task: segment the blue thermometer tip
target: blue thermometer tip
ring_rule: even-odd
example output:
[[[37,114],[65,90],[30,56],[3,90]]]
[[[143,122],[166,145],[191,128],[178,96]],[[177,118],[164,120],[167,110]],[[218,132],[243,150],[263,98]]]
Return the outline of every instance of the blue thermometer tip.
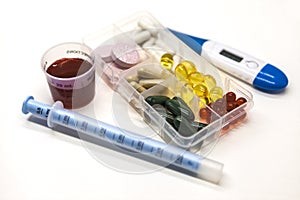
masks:
[[[254,87],[258,88],[263,90],[272,92],[273,91],[280,91],[284,89],[288,84],[288,79],[287,77],[281,70],[274,66],[270,64],[266,64],[257,75],[254,80],[253,83]]]

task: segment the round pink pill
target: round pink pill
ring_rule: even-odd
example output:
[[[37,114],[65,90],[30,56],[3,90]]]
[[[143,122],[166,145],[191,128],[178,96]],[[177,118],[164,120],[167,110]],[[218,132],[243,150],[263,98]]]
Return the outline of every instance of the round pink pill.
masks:
[[[122,43],[112,46],[111,55],[115,63],[118,64],[119,67],[124,68],[129,68],[135,65],[140,62],[140,56],[137,50],[136,51],[136,46],[132,44]]]

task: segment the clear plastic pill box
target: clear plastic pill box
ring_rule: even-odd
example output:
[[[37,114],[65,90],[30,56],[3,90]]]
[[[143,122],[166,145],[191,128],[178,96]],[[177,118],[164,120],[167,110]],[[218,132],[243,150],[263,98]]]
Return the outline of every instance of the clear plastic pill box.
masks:
[[[182,42],[176,37],[165,27],[158,22],[151,14],[142,12],[134,15],[114,24],[107,28],[89,35],[84,38],[84,43],[94,49],[94,56],[97,74],[129,103],[143,118],[146,123],[166,142],[195,152],[216,140],[244,121],[253,105],[253,101],[252,94],[209,63]],[[178,80],[174,73],[174,69],[181,61],[191,61],[197,67],[197,71],[203,74],[210,75],[215,78],[217,86],[222,88],[224,95],[228,92],[234,92],[237,98],[242,97],[248,101],[229,112],[219,114],[210,103],[204,101],[191,90],[186,83]],[[195,119],[194,121],[207,124],[208,125],[192,134],[187,136],[181,133],[156,109],[145,100],[148,96],[166,96],[170,98],[179,97],[186,101],[187,104],[193,112]],[[173,66],[170,71],[161,65],[161,57],[166,53],[173,55]],[[209,114],[209,121],[203,119],[200,113],[202,108]]]

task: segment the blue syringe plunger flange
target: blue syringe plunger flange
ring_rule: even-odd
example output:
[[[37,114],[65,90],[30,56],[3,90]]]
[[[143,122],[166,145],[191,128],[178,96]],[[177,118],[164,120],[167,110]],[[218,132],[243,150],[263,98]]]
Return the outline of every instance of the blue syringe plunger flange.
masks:
[[[28,114],[29,113],[28,106],[28,101],[30,100],[34,100],[34,97],[32,96],[28,96],[24,101],[22,107],[22,111],[24,114]]]

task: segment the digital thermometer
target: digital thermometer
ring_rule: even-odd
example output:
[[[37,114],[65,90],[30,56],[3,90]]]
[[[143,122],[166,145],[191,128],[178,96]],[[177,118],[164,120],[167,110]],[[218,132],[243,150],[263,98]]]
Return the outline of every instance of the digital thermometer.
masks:
[[[228,46],[212,41],[200,38],[182,33],[169,29],[172,33],[186,44],[197,53],[206,59],[211,63],[220,69],[238,78],[247,83],[248,83],[261,90],[269,92],[277,92],[283,90],[288,84],[288,78],[281,70],[274,66],[266,62]]]

